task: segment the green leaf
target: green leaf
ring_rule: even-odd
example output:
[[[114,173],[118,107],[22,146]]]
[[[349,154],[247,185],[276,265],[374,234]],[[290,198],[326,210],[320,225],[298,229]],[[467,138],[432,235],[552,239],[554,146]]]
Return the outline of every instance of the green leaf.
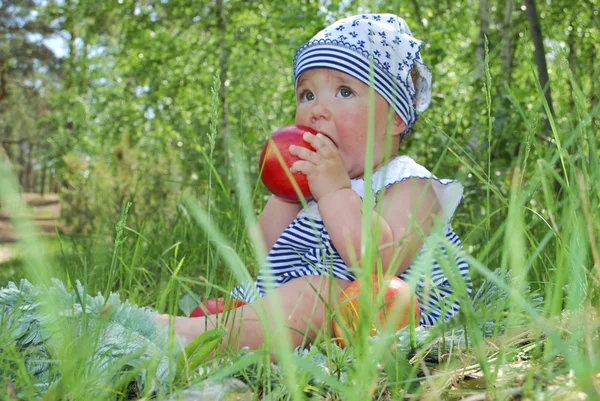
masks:
[[[187,316],[189,316],[193,310],[194,310],[197,305],[197,303],[194,299],[190,294],[185,294],[180,298],[179,303],[179,307],[183,313]]]

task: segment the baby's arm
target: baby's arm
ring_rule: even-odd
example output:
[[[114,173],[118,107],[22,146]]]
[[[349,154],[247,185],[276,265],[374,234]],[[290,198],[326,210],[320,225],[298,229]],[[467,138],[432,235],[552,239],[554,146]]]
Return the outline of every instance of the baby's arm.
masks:
[[[411,178],[388,187],[382,200],[381,216],[388,223],[393,235],[393,241],[390,245],[392,250],[391,255],[401,259],[393,260],[393,265],[398,267],[397,273],[402,273],[410,266],[423,246],[423,241],[431,232],[434,227],[435,221],[441,211],[441,206],[429,179]]]
[[[292,222],[300,211],[302,207],[299,202],[289,201],[285,200],[274,195],[272,195],[268,200],[258,219],[258,221],[267,252],[269,252],[272,247],[288,225]]]
[[[320,214],[333,243],[347,266],[356,266],[359,261],[362,243],[362,200],[356,192],[349,188],[343,188],[329,193],[320,198],[318,204]],[[387,222],[374,212],[371,218],[373,233],[377,230],[377,242],[385,260],[391,260],[391,247],[384,247],[380,245],[392,243],[393,235]]]
[[[356,192],[351,189],[351,182],[336,145],[327,137],[321,134],[313,135],[305,132],[303,138],[315,148],[315,153],[303,147],[291,146],[289,151],[301,159],[292,165],[291,171],[300,171],[307,175],[311,192],[318,204],[320,215],[335,246],[347,266],[356,266],[362,247],[362,201]],[[426,236],[432,226],[433,217],[440,209],[439,203],[429,181],[424,179],[408,179],[386,188],[382,202],[381,215],[373,210],[371,218],[372,232],[378,234],[375,238],[384,270],[397,275],[407,269],[422,246],[421,230]],[[393,259],[397,253],[401,257]]]
[[[382,202],[380,214],[373,210],[371,221],[373,235],[377,234],[375,238],[384,271],[396,275],[405,271],[410,265],[421,248],[423,243],[421,232],[427,235],[433,226],[433,218],[440,210],[439,202],[429,182],[423,179],[409,179],[386,188]],[[356,266],[362,244],[362,201],[358,195],[348,187],[327,194],[318,201],[320,214],[336,248],[348,266]]]

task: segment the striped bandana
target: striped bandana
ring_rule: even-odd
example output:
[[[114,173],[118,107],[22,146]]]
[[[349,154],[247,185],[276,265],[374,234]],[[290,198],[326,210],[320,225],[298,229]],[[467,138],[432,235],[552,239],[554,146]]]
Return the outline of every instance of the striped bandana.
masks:
[[[297,51],[294,58],[295,88],[301,74],[308,69],[317,68],[331,68],[347,74],[370,86],[370,60],[373,60],[374,80],[374,90],[384,97],[408,126],[403,135],[404,136],[416,122],[417,114],[426,110],[431,101],[431,73],[421,60],[420,51],[423,42],[414,38],[406,22],[401,18],[392,14],[364,14],[341,19],[318,33]],[[410,76],[410,69],[417,68],[418,76],[414,85]]]

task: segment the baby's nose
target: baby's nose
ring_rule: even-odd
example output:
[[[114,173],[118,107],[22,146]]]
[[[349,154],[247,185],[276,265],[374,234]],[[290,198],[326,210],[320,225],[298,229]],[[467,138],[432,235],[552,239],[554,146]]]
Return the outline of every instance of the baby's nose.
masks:
[[[320,119],[328,119],[331,117],[331,113],[330,109],[326,103],[327,102],[319,101],[315,101],[312,106],[311,111],[311,121],[314,122]]]

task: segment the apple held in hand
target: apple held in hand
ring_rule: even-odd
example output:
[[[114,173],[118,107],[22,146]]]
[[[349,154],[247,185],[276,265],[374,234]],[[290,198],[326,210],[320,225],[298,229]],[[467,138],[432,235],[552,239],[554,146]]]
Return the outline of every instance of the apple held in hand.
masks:
[[[375,273],[372,277],[372,287],[369,294],[372,302],[379,302],[377,314],[373,319],[370,335],[375,335],[377,329],[385,329],[388,325],[388,321],[395,322],[394,332],[410,324],[411,302],[413,306],[414,320],[417,326],[421,315],[418,301],[408,284],[400,278],[393,276],[384,276],[380,278]],[[339,315],[333,319],[333,330],[339,344],[343,349],[347,344],[347,336],[353,336],[358,329],[360,305],[360,293],[365,290],[359,280],[355,280],[338,296]],[[385,291],[382,300],[377,299],[381,291]]]
[[[298,172],[292,174],[289,170],[292,164],[296,161],[301,159],[297,156],[290,154],[289,149],[291,145],[301,146],[314,151],[315,149],[302,138],[303,132],[310,132],[315,135],[318,133],[310,127],[297,125],[283,127],[276,131],[266,143],[263,149],[260,157],[259,168],[262,171],[261,178],[267,189],[276,196],[289,200],[300,200],[298,196],[292,182],[289,177],[293,177],[299,188],[301,194],[307,199],[311,198],[308,182],[305,174]],[[281,156],[281,161],[277,154],[278,151]]]

